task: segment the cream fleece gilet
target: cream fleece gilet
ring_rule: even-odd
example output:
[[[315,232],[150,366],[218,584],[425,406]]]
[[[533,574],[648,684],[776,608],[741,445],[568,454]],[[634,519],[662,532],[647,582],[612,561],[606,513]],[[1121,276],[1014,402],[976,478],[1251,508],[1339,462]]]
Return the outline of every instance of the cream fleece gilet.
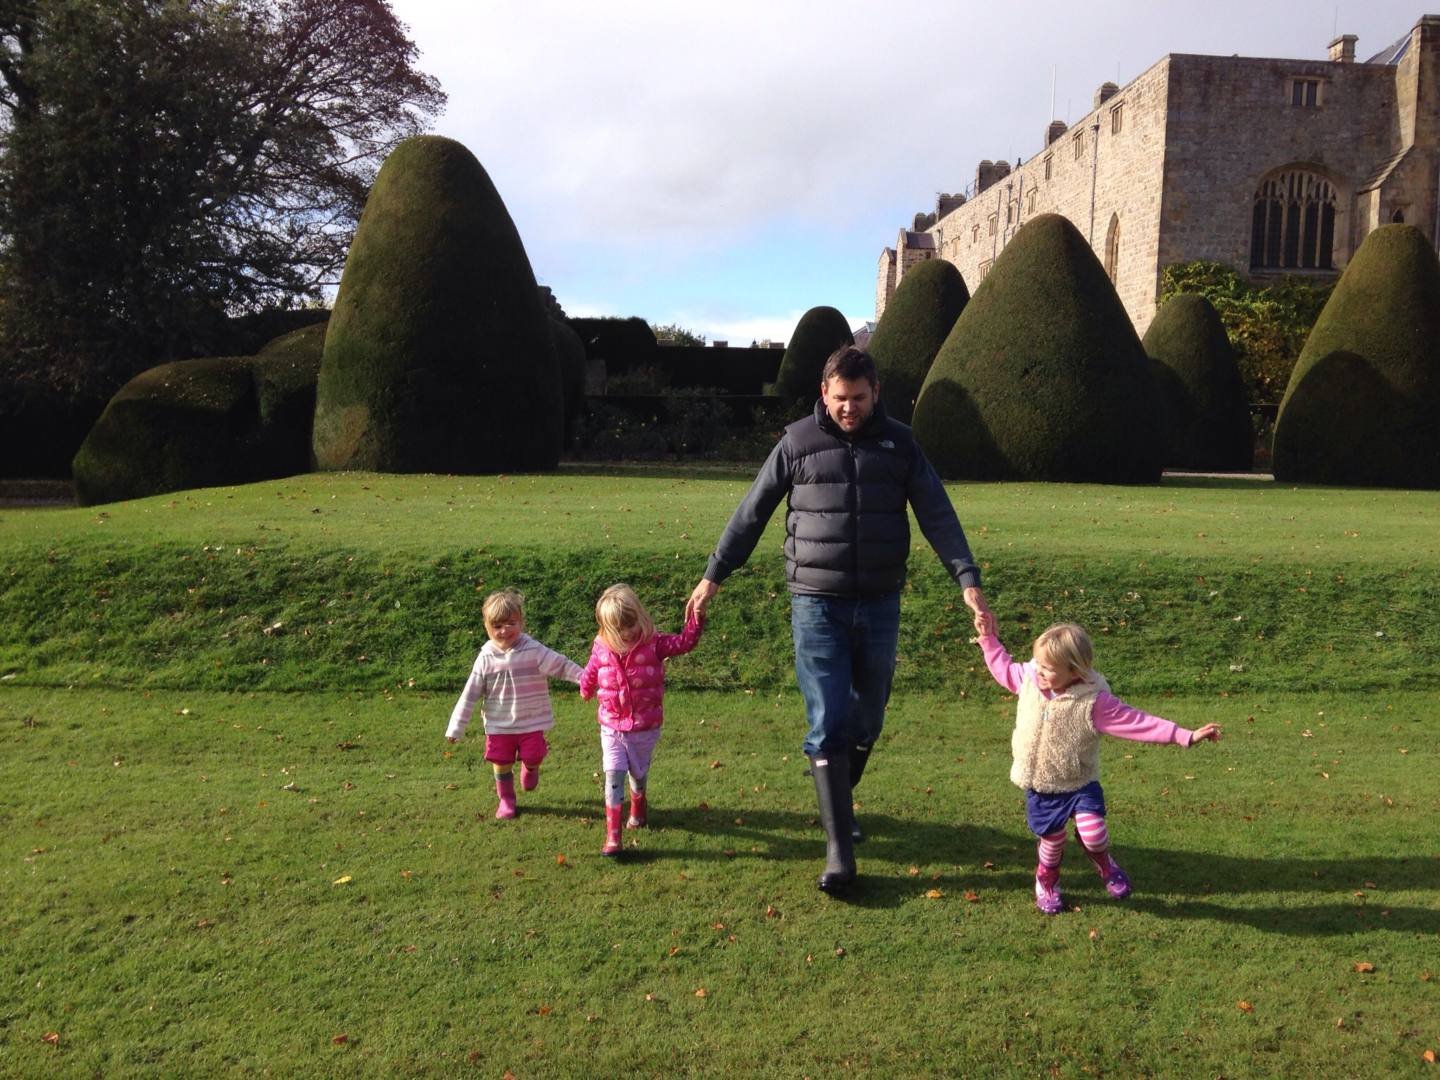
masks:
[[[1058,793],[1074,791],[1099,778],[1099,734],[1093,725],[1092,713],[1097,693],[1110,690],[1103,676],[1093,673],[1091,681],[1078,681],[1050,699],[1045,698],[1033,678],[1027,679],[1021,689],[1012,741],[1011,779],[1018,787],[1044,793]]]

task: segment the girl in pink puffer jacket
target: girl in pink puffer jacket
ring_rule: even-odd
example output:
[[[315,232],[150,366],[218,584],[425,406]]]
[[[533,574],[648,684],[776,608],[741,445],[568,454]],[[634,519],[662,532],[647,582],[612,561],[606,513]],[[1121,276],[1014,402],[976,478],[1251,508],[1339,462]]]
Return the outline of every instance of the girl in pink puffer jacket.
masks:
[[[599,631],[579,682],[582,699],[597,698],[605,785],[606,839],[601,853],[616,856],[621,849],[621,818],[624,783],[628,772],[631,791],[631,811],[625,827],[638,828],[646,826],[646,779],[663,720],[664,659],[692,651],[701,636],[703,622],[689,621],[680,635],[657,633],[650,616],[628,584],[617,584],[605,589],[595,607]]]

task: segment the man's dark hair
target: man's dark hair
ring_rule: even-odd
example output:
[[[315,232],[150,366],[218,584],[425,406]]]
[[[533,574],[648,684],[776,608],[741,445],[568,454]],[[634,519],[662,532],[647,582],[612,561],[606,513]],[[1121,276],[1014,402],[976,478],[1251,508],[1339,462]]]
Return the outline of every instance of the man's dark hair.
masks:
[[[868,353],[854,345],[846,345],[839,348],[829,356],[822,371],[822,384],[827,384],[831,379],[836,377],[849,381],[863,378],[867,380],[873,389],[878,385],[878,375],[874,360]]]

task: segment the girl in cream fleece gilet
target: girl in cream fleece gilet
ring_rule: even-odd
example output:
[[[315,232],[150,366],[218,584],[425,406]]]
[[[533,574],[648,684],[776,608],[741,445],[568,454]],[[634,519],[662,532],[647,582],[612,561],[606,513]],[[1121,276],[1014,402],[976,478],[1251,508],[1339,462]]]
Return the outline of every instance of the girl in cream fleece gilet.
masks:
[[[1011,780],[1026,793],[1028,824],[1039,840],[1035,890],[1037,907],[1045,914],[1058,914],[1064,907],[1057,883],[1069,819],[1075,818],[1077,836],[1113,898],[1122,899],[1131,893],[1129,878],[1109,855],[1103,791],[1099,782],[1100,735],[1110,735],[1131,740],[1192,746],[1196,741],[1219,740],[1221,729],[1211,723],[1193,732],[1120,702],[1093,666],[1093,644],[1084,629],[1072,623],[1052,625],[1035,640],[1031,662],[1014,663],[995,634],[993,617],[978,615],[975,624],[988,669],[999,684],[1019,697],[1013,738]]]

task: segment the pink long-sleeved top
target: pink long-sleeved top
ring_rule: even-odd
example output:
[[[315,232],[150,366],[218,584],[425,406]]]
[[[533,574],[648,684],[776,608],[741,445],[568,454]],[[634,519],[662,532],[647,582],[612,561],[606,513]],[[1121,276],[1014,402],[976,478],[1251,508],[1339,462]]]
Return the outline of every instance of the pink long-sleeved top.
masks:
[[[598,697],[598,720],[601,725],[622,732],[647,730],[660,727],[663,722],[664,659],[692,651],[701,636],[703,624],[691,620],[680,634],[657,633],[623,653],[617,653],[599,637],[595,639],[591,656],[580,677],[580,691],[583,699]]]
[[[1121,701],[1110,692],[1102,690],[1096,695],[1091,717],[1094,728],[1098,733],[1135,741],[1158,743],[1174,743],[1188,748],[1195,733],[1170,721],[1144,712]],[[1025,681],[1035,681],[1034,660],[1023,663],[1013,661],[997,636],[983,636],[980,641],[987,667],[997,683],[1012,693],[1018,694]],[[1048,700],[1055,696],[1054,692],[1040,689],[1041,695]]]

